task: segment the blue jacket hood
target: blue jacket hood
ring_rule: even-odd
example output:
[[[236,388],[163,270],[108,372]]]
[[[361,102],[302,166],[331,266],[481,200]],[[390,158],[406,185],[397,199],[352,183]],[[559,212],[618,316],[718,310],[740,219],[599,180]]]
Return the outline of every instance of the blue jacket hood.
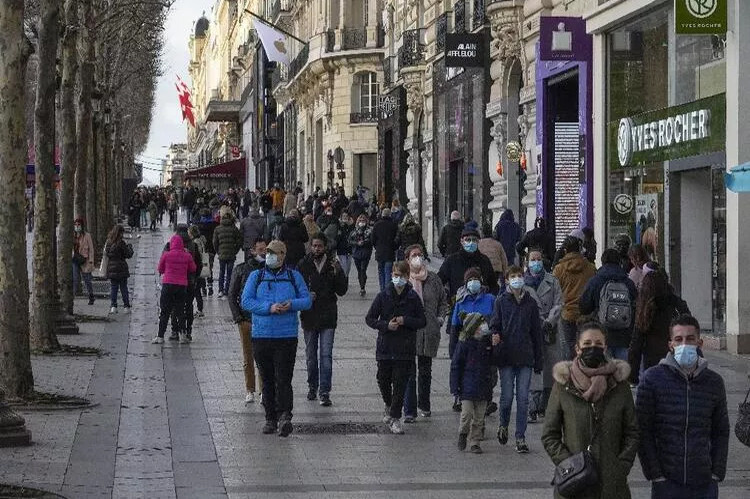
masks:
[[[509,221],[513,222],[515,221],[514,217],[514,213],[512,209],[506,209],[502,214],[500,218],[500,221]]]

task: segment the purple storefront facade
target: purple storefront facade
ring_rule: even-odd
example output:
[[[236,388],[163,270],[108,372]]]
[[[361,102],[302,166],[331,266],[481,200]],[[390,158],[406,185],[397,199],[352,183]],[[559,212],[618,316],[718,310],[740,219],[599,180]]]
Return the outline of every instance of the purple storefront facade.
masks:
[[[583,19],[574,17],[550,17],[540,18],[540,39],[537,48],[536,78],[537,116],[536,138],[541,154],[537,182],[537,216],[547,219],[548,226],[554,227],[557,243],[573,228],[593,227],[593,158],[592,85],[592,37],[586,33],[586,24]],[[577,105],[571,104],[577,97]],[[566,111],[567,118],[562,117]]]

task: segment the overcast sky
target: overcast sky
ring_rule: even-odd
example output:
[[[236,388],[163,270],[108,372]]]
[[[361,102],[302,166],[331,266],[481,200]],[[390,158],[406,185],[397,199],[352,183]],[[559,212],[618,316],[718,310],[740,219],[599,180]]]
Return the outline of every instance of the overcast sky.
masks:
[[[146,168],[159,169],[160,158],[164,158],[169,144],[186,142],[186,126],[182,121],[181,111],[175,87],[177,74],[190,86],[188,70],[189,56],[188,42],[194,22],[200,17],[204,10],[210,19],[210,9],[214,2],[206,0],[177,0],[172,7],[167,20],[165,32],[165,47],[162,65],[164,74],[158,83],[148,146],[140,159],[144,162],[144,177],[155,183],[159,183],[159,171],[150,170]]]

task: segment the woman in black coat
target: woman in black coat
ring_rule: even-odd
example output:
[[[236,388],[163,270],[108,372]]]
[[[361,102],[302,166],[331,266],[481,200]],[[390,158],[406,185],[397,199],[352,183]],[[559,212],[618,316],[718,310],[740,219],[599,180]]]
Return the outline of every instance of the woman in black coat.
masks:
[[[108,260],[106,268],[106,277],[110,280],[111,288],[111,306],[110,313],[117,313],[117,299],[118,289],[122,293],[123,305],[126,312],[130,312],[130,305],[127,281],[130,275],[127,260],[133,256],[133,249],[131,245],[126,243],[123,239],[124,230],[123,226],[118,224],[113,227],[108,236],[105,246],[105,253]]]
[[[636,318],[629,351],[629,362],[632,368],[630,378],[631,383],[637,384],[639,380],[639,371],[642,363],[644,371],[660,362],[669,351],[670,327],[672,320],[680,315],[691,313],[685,301],[675,295],[668,281],[668,276],[662,268],[647,273],[643,278],[641,287],[636,302]]]

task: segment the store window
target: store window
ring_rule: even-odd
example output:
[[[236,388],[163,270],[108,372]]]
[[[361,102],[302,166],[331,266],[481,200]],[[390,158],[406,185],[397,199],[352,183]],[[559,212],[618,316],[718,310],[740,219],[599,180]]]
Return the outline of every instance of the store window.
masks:
[[[608,122],[613,122],[648,111],[669,107],[669,74],[665,69],[669,64],[669,9],[661,9],[617,29],[608,35],[608,73],[607,77],[608,99]],[[607,147],[610,152],[607,156],[609,176],[608,189],[609,204],[606,245],[611,246],[618,235],[627,234],[634,243],[643,244],[654,260],[664,262],[664,162],[660,162],[622,166],[613,152],[618,150],[617,137],[608,133]]]

